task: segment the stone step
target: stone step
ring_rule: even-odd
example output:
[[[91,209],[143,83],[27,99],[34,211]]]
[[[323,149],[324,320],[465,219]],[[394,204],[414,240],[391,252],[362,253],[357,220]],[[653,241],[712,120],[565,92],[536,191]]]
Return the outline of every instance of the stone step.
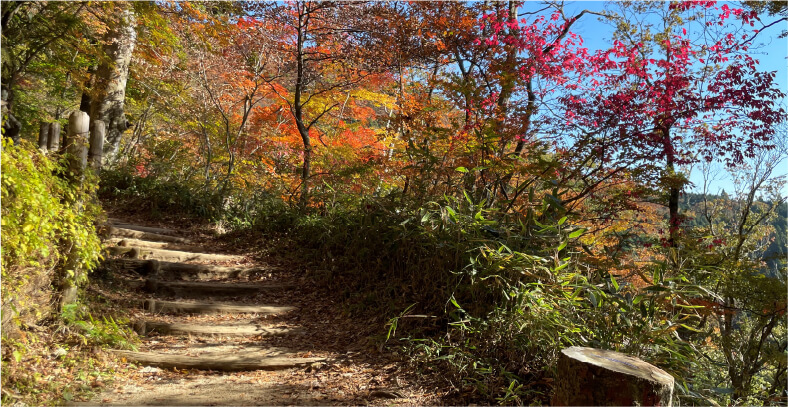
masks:
[[[110,246],[105,249],[110,255],[121,256],[137,259],[149,259],[174,262],[199,261],[230,261],[239,262],[244,260],[244,256],[203,253],[199,253],[171,250],[149,248],[133,247]]]
[[[151,333],[162,335],[179,335],[202,336],[251,336],[264,335],[264,336],[290,333],[294,330],[287,328],[266,327],[249,321],[233,324],[202,324],[180,323],[170,323],[150,321],[139,321],[133,325],[135,330],[139,335],[147,335]]]
[[[149,292],[161,295],[170,295],[185,298],[229,297],[244,296],[253,296],[265,291],[289,289],[295,287],[290,284],[268,284],[264,285],[245,283],[203,282],[179,282],[165,281],[154,278],[147,278],[145,284],[144,289]]]
[[[280,370],[305,366],[319,362],[324,362],[326,358],[300,357],[293,355],[264,356],[243,354],[236,355],[228,354],[206,354],[195,356],[162,353],[142,352],[115,350],[113,352],[129,361],[138,363],[142,365],[164,368],[193,369],[203,370],[232,371],[275,370]]]
[[[148,299],[143,304],[143,308],[151,312],[172,313],[205,314],[219,313],[234,314],[258,314],[269,315],[285,313],[295,310],[295,307],[287,306],[262,306],[246,305],[227,303],[200,302],[167,301],[155,299]]]
[[[145,232],[121,227],[109,226],[109,237],[130,238],[141,239],[150,241],[165,242],[182,243],[186,244],[190,243],[190,240],[186,238],[161,234]]]

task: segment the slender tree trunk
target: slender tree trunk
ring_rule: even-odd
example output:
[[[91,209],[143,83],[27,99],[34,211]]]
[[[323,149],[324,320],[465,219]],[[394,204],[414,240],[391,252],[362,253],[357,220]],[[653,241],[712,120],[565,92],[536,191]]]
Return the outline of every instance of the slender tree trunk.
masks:
[[[129,66],[136,41],[136,18],[127,3],[120,7],[117,25],[110,27],[110,31],[107,33],[105,50],[107,57],[99,66],[96,72],[96,86],[95,99],[91,103],[90,115],[91,119],[103,121],[106,125],[106,142],[104,146],[105,152],[104,156],[105,160],[113,160],[118,152],[122,134],[129,126],[125,117],[124,110],[125,90],[129,72]]]
[[[675,154],[670,135],[670,129],[663,126],[660,130],[663,141],[663,148],[666,154],[666,175],[668,199],[669,221],[669,238],[668,242],[670,247],[676,247],[679,235],[679,229],[681,221],[679,211],[679,206],[680,192],[683,187],[683,183],[681,183],[677,176],[675,166]]]
[[[304,123],[303,116],[303,106],[301,101],[304,84],[304,53],[303,48],[308,21],[308,17],[305,10],[302,11],[301,7],[307,6],[299,3],[297,50],[296,59],[297,66],[296,79],[294,94],[293,112],[297,128],[303,143],[303,164],[301,176],[302,180],[300,202],[301,206],[305,207],[308,201],[310,168],[312,151],[311,140],[309,134],[309,130]]]

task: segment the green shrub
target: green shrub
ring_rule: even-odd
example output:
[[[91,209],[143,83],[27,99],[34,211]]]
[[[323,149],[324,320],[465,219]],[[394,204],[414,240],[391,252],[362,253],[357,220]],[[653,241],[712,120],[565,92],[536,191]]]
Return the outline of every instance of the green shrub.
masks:
[[[86,281],[88,271],[96,267],[100,254],[100,241],[96,233],[95,224],[102,211],[95,201],[96,178],[88,173],[81,184],[69,183],[65,164],[47,157],[25,140],[17,147],[4,137],[2,143],[2,298],[5,312],[7,306],[17,310],[9,314],[25,314],[31,311],[33,315],[41,315],[49,301],[32,300],[31,296],[52,293],[49,284],[59,287],[66,285],[80,285]]]

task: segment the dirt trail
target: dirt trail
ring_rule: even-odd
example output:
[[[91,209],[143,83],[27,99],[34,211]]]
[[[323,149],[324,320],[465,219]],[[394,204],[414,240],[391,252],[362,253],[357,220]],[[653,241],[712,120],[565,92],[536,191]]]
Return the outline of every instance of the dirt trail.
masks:
[[[114,258],[106,262],[108,281],[101,294],[127,304],[129,315],[143,342],[137,351],[115,351],[131,365],[134,372],[131,377],[102,392],[89,401],[71,405],[346,405],[355,404],[397,405],[430,404],[437,402],[436,393],[415,387],[404,368],[392,355],[377,353],[368,338],[369,327],[357,326],[342,315],[339,308],[295,272],[286,267],[252,261],[247,255],[216,256],[216,250],[194,250],[212,245],[192,240],[177,231],[156,226],[143,226],[111,218],[107,245],[124,250],[113,249]],[[149,249],[172,245],[172,249]]]

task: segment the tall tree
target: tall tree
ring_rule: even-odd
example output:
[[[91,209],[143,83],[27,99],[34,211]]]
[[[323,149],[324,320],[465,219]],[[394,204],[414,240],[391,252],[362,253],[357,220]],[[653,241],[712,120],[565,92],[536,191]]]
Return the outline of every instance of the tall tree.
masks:
[[[682,220],[679,211],[679,196],[688,181],[678,166],[702,161],[718,160],[732,166],[746,158],[754,156],[759,149],[771,147],[776,124],[784,120],[785,112],[774,103],[784,95],[774,81],[774,73],[758,71],[756,60],[747,53],[748,45],[737,40],[747,34],[749,25],[756,17],[753,13],[723,5],[717,8],[713,3],[682,2],[621,5],[618,15],[610,19],[618,25],[613,47],[597,55],[593,61],[595,73],[585,84],[584,93],[565,96],[566,118],[570,124],[576,126],[579,143],[593,143],[595,151],[604,151],[607,161],[620,159],[635,160],[646,181],[657,182],[664,194],[669,213],[669,244],[675,246]]]
[[[266,74],[265,79],[271,89],[287,106],[302,142],[302,157],[300,199],[302,206],[308,202],[314,153],[313,136],[319,134],[316,125],[332,111],[342,106],[342,101],[333,97],[345,93],[368,76],[371,71],[363,69],[359,59],[354,36],[360,33],[353,28],[353,23],[360,15],[360,5],[352,4],[341,5],[330,2],[296,1],[283,4],[273,4],[258,6],[258,13],[286,30],[278,45],[283,57],[278,67]]]

